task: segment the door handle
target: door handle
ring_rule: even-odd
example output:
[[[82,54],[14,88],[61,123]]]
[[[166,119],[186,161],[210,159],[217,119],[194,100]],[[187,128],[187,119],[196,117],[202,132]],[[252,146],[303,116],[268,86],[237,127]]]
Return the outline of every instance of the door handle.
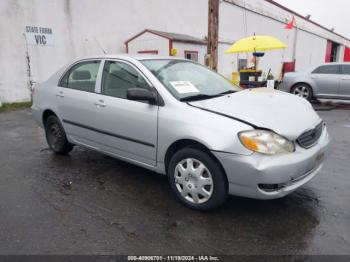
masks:
[[[59,97],[63,98],[64,96],[64,95],[63,91],[61,91],[57,93],[56,96]]]
[[[94,105],[98,107],[106,107],[106,105],[104,101],[105,100],[100,99],[102,100],[98,100],[98,102],[95,102]]]

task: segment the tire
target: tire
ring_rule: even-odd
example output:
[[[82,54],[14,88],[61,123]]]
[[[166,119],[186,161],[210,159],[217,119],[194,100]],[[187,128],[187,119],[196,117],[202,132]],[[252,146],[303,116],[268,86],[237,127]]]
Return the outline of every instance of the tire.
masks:
[[[300,83],[298,84],[297,84],[292,88],[291,93],[298,96],[303,98],[311,102],[313,98],[313,91],[311,86],[305,83]]]
[[[189,147],[180,150],[174,154],[170,161],[168,168],[168,177],[171,188],[175,193],[179,201],[186,206],[196,210],[205,211],[213,210],[223,204],[227,197],[228,193],[228,189],[226,176],[219,163],[204,151],[196,148],[189,148]],[[188,167],[194,167],[190,173]]]
[[[68,154],[73,148],[74,145],[68,142],[66,135],[66,134],[62,125],[57,117],[53,115],[50,115],[45,122],[45,129],[46,139],[48,144],[50,148],[55,154],[64,155]]]

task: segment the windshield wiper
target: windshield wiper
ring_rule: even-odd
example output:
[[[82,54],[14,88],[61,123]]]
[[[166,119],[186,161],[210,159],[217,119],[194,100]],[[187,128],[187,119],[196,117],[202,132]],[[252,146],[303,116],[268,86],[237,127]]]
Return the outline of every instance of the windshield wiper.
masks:
[[[227,90],[227,91],[214,95],[209,95],[201,94],[190,96],[185,97],[181,98],[180,99],[181,102],[188,101],[193,101],[200,100],[209,99],[217,97],[232,94],[237,92],[234,90]]]
[[[230,94],[237,92],[238,91],[232,90],[228,90],[224,92],[218,94],[218,96]]]
[[[182,98],[178,99],[181,101],[191,101],[202,100],[214,98],[229,94],[231,94],[237,92],[233,90],[229,90],[218,94],[213,95],[199,94]]]
[[[201,100],[210,99],[218,96],[216,95],[208,95],[202,94],[199,94],[195,95],[181,98],[178,100],[183,101],[192,101]]]

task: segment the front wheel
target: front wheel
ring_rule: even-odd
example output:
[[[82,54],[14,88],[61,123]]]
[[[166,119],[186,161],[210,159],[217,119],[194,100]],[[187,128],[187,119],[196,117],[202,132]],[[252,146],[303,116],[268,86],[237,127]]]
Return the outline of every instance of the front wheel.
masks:
[[[226,177],[220,165],[209,155],[200,149],[192,148],[184,148],[175,153],[169,164],[168,171],[168,176],[170,184],[180,202],[193,209],[205,211],[214,209],[220,206],[225,200],[228,194]]]
[[[56,154],[64,155],[69,153],[73,148],[73,145],[68,142],[64,129],[59,120],[56,116],[52,115],[53,116],[49,116],[45,122],[45,127],[46,139],[48,144],[52,151]]]
[[[298,84],[293,87],[291,93],[298,96],[303,98],[309,101],[311,101],[313,97],[313,92],[311,87],[307,84],[301,83],[302,84]]]

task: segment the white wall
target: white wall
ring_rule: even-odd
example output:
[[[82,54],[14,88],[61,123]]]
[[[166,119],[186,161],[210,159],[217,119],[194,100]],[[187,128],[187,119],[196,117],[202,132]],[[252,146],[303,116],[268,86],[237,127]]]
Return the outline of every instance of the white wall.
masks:
[[[185,50],[188,51],[197,51],[198,53],[198,62],[202,64],[206,63],[205,62],[205,56],[207,52],[207,48],[206,45],[193,44],[189,43],[175,42],[173,42],[173,48],[175,48],[177,49],[177,53],[176,57],[184,58],[185,57],[184,54]]]
[[[293,61],[293,48],[295,36],[295,30],[288,30],[284,29],[284,24],[280,22],[250,11],[246,11],[241,7],[224,2],[220,6],[220,38],[222,41],[233,42],[241,38],[255,34],[260,35],[270,35],[275,37],[287,44],[288,48],[283,50],[267,51],[264,57],[260,58],[259,67],[266,72],[271,68],[273,75],[277,78],[280,76],[283,62],[289,62]],[[324,63],[326,50],[327,40],[321,37],[299,29],[297,37],[296,58],[296,70],[302,70],[310,66],[317,64]],[[237,71],[237,62],[238,58],[246,58],[247,54],[240,54],[238,55],[221,55],[224,57],[229,56],[233,59],[220,58],[219,68],[225,75],[229,74],[222,68],[232,68]],[[247,7],[252,8],[257,11],[264,12],[264,16],[272,13],[271,9],[266,9],[266,3],[262,4],[263,1],[258,2],[253,0],[247,0]],[[285,15],[282,11],[273,10],[278,14],[274,16],[281,19]],[[251,59],[252,55],[248,54],[248,58]],[[339,40],[337,36],[334,40]],[[222,54],[222,49],[218,51]],[[255,6],[252,2],[257,3]],[[299,21],[301,25],[303,24]]]
[[[219,32],[220,40],[230,42],[234,42],[244,37],[250,36],[254,34],[261,35],[270,35],[275,37],[287,44],[290,47],[284,50],[267,51],[264,57],[260,59],[259,67],[266,72],[271,68],[271,72],[275,77],[279,77],[282,67],[282,61],[292,61],[292,49],[294,32],[290,30],[285,30],[282,24],[273,20],[252,12],[245,11],[240,7],[224,2],[220,6],[220,19]],[[247,58],[247,54],[225,54],[221,56],[227,56],[232,58],[232,63],[225,57],[226,63],[222,63],[220,67],[233,68],[236,72],[237,68],[237,62],[238,58]],[[248,60],[252,59],[252,54],[248,53]]]
[[[219,43],[218,50],[218,55],[219,53],[218,60],[218,72],[227,78],[230,79],[232,78],[232,72],[237,71],[238,65],[238,58],[241,56],[237,54],[228,55],[224,54],[224,51],[228,49],[231,45],[232,44],[224,43]]]
[[[290,21],[293,15],[287,11],[282,9],[277,6],[265,1],[259,0],[222,0],[228,2],[234,3],[234,4],[242,7],[246,7],[248,9],[274,19],[280,21],[284,23],[289,20]],[[350,46],[350,41],[342,37],[319,26],[298,16],[295,16],[296,21],[296,25],[303,30],[305,30],[316,34],[322,37],[347,46]]]
[[[55,40],[55,45],[51,47],[35,46],[30,46],[29,50],[33,80],[39,82],[45,80],[54,72],[67,63],[82,56],[100,54],[102,53],[100,45],[109,53],[125,53],[124,41],[147,28],[170,32],[176,32],[191,35],[198,38],[203,38],[207,33],[207,1],[195,0],[181,0],[177,1],[155,0],[86,0],[82,1],[72,0],[57,0],[53,1],[43,0],[0,0],[0,34],[1,38],[0,55],[0,67],[1,71],[0,86],[0,101],[5,102],[24,101],[30,98],[28,87],[27,66],[25,58],[26,50],[23,34],[25,26],[29,25],[49,27],[53,29],[53,33]],[[193,10],[199,15],[193,16]]]
[[[124,41],[147,28],[163,31],[186,34],[203,39],[207,34],[207,24],[208,0],[202,0],[89,0],[80,1],[75,0],[0,0],[0,34],[1,38],[0,55],[0,101],[7,102],[24,101],[30,98],[28,83],[25,40],[23,34],[25,26],[40,26],[53,28],[54,46],[29,46],[30,64],[32,76],[32,80],[39,82],[46,79],[63,65],[79,57],[88,55],[101,54],[101,47],[109,53],[125,53]],[[272,17],[278,21],[250,12],[244,12],[242,8],[220,0],[220,16],[219,37],[221,42],[233,42],[247,35],[258,34],[267,34],[275,36],[287,43],[290,47],[284,51],[276,51],[268,52],[259,65],[266,71],[272,66],[274,76],[278,76],[282,61],[290,61],[292,53],[291,48],[293,41],[293,31],[284,30],[281,22],[291,18],[291,14],[262,0],[229,0],[241,6],[245,4],[248,8]],[[325,40],[329,39],[350,46],[350,42],[302,19],[296,17],[298,26],[304,30],[310,30],[322,36],[320,38],[309,33],[300,33],[298,42],[297,59],[297,68],[302,68],[312,63],[321,62],[325,55]],[[237,55],[224,55],[223,51],[229,46],[221,43],[219,47],[219,71],[228,77],[237,67]],[[245,53],[238,55],[245,58]]]
[[[44,47],[28,46],[28,50],[30,55],[30,63],[33,80],[39,81],[46,78],[61,66],[74,56],[70,34],[71,34],[70,17],[67,11],[66,1],[45,1],[3,0],[0,3],[0,34],[1,38],[0,53],[0,68],[1,72],[0,85],[0,101],[5,102],[24,101],[29,99],[30,95],[28,85],[25,38],[23,36],[25,25],[42,25],[52,27],[55,33],[55,46],[51,47]]]
[[[299,30],[298,33],[297,40],[296,61],[296,70],[298,71],[302,70],[311,66],[317,65],[325,62],[325,57],[327,44],[327,40],[323,38]]]
[[[158,55],[168,56],[169,54],[169,39],[147,32],[145,32],[145,33],[132,40],[128,43],[128,53],[132,54],[136,54],[140,51],[145,51],[156,50],[158,51]]]

